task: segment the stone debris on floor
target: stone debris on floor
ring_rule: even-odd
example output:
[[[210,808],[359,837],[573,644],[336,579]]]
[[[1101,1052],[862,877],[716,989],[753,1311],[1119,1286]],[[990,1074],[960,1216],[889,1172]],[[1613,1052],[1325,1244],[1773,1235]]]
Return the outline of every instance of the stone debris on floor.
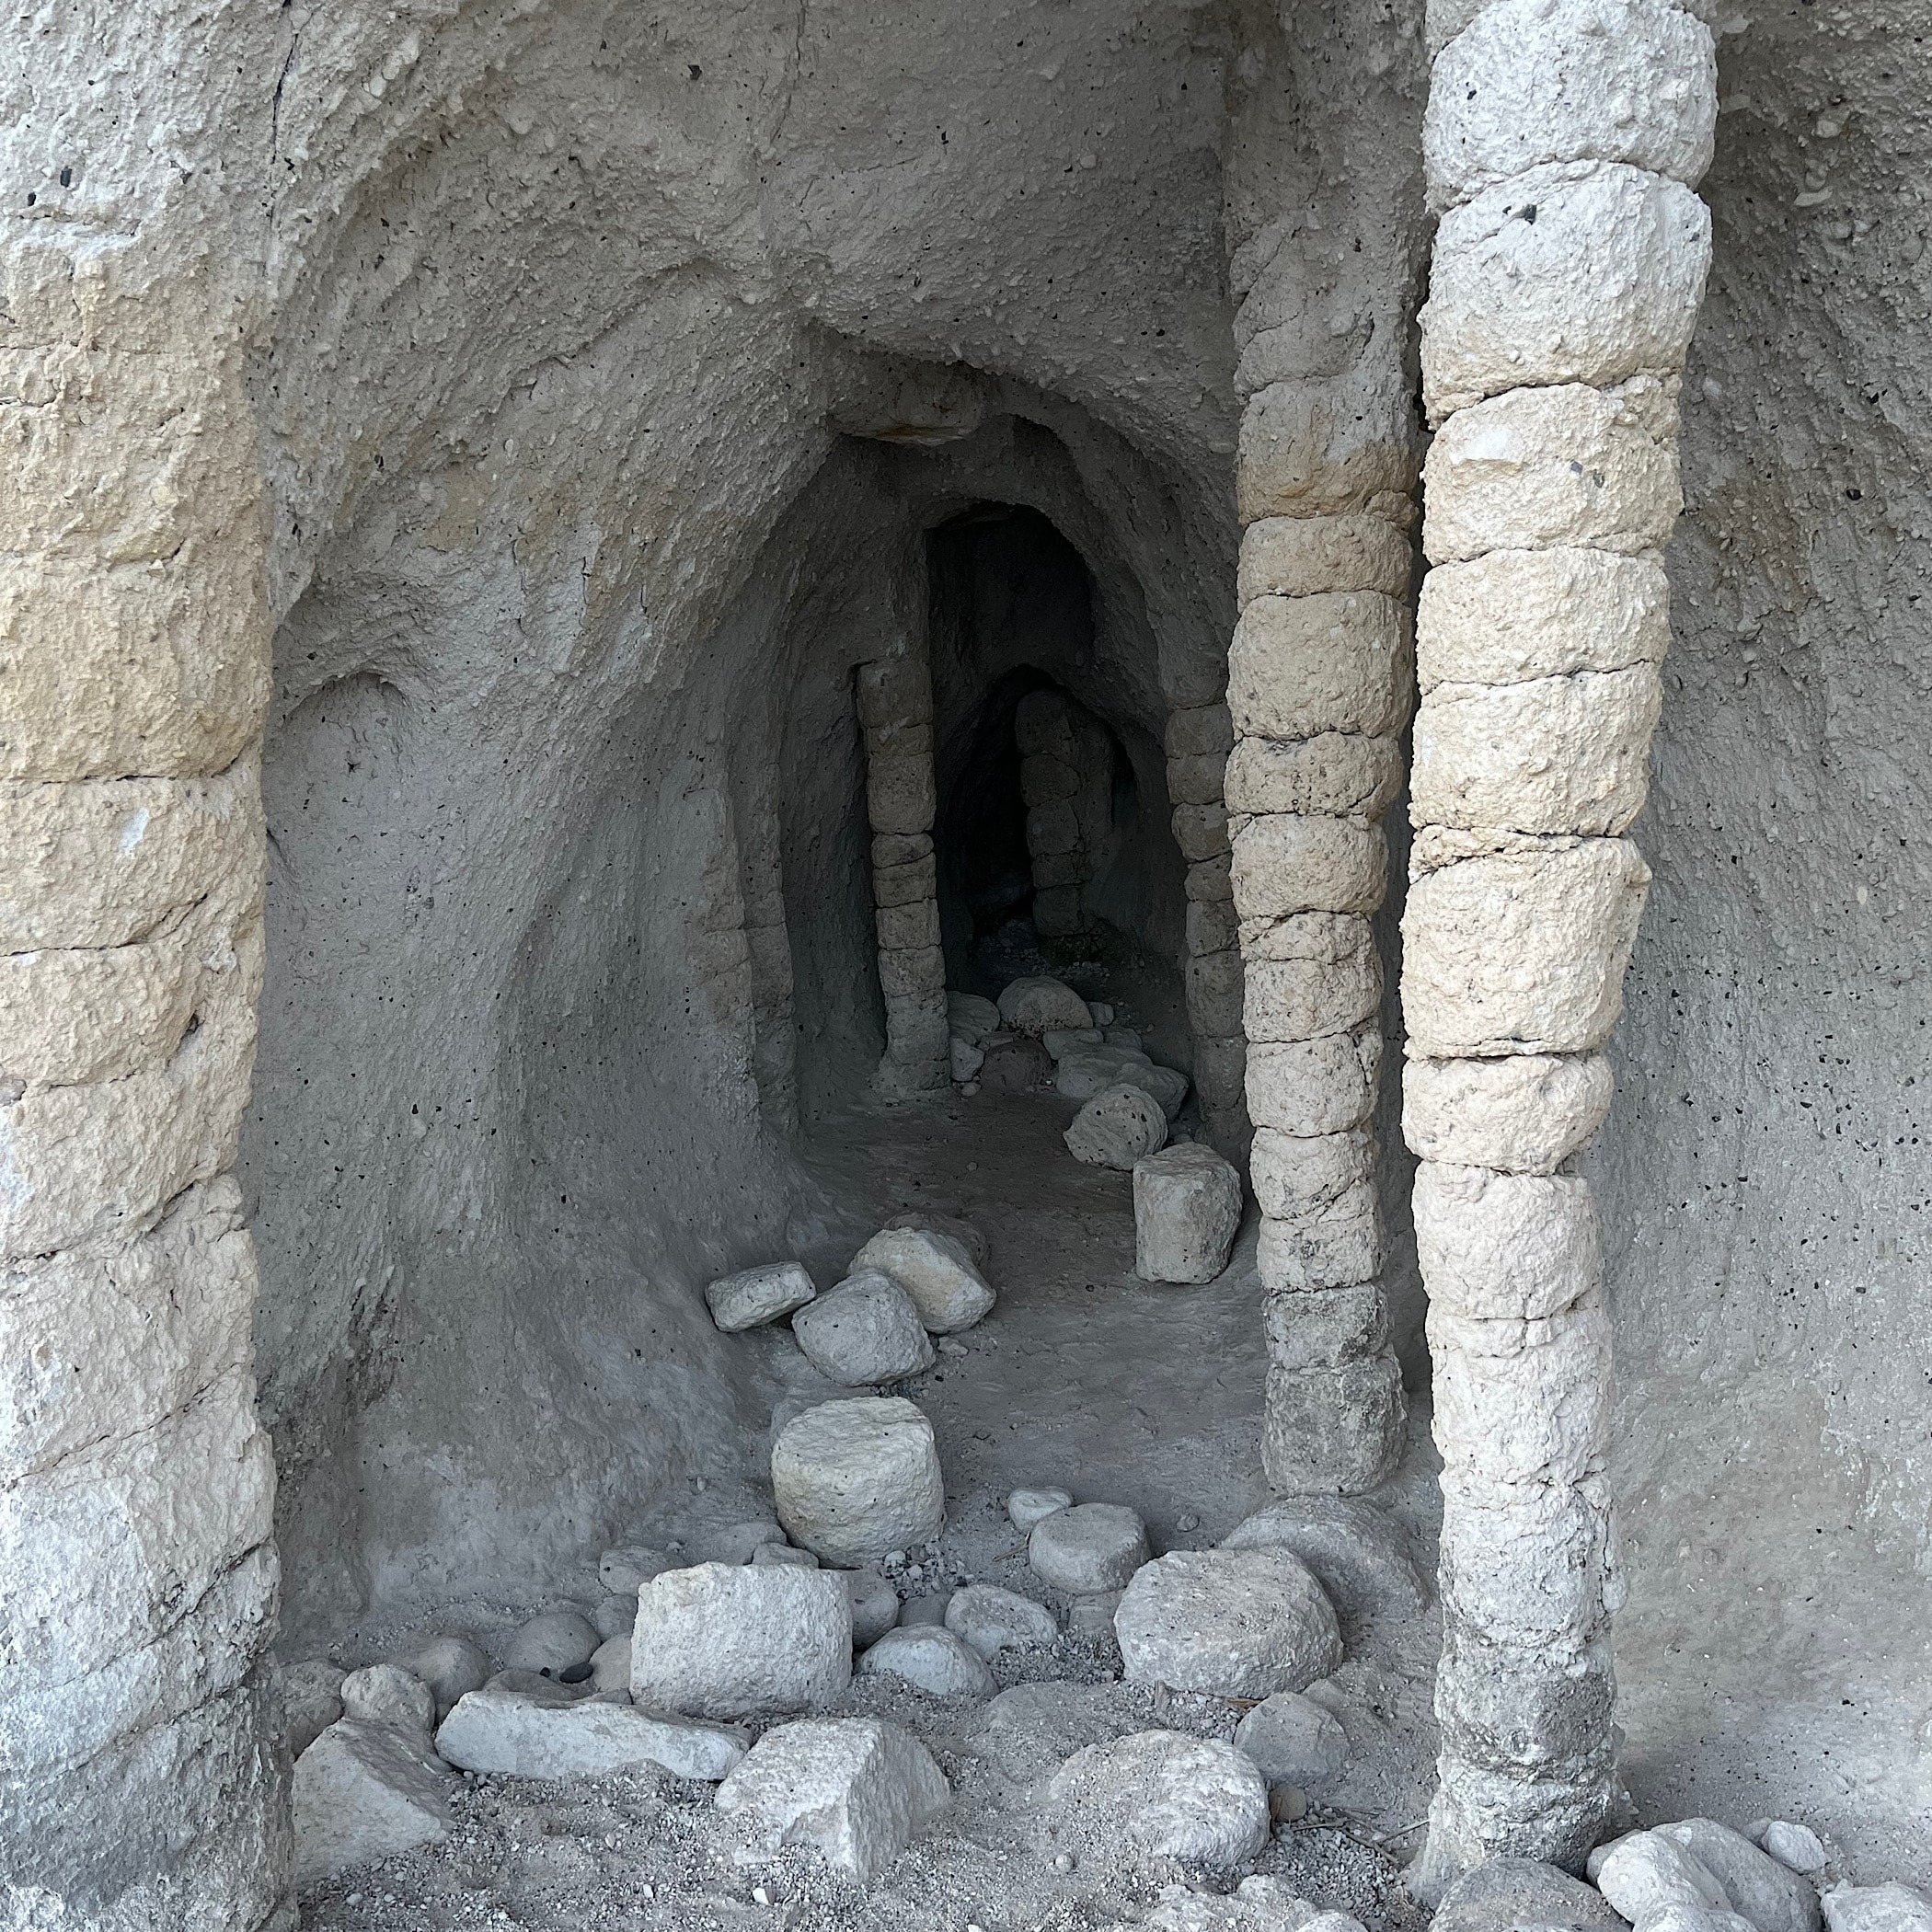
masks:
[[[1182,1143],[1144,1155],[1132,1166],[1137,1275],[1145,1281],[1195,1285],[1213,1280],[1225,1270],[1242,1216],[1245,1197],[1238,1171],[1212,1149],[1199,1143]]]

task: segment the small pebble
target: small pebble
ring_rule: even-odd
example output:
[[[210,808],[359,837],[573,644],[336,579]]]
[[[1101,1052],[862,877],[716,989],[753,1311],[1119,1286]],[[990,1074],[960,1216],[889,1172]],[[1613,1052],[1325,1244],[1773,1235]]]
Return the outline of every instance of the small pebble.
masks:
[[[1071,1874],[1075,1869],[1076,1861],[1072,1854],[1063,1851],[1056,1856],[1053,1861],[1054,1869],[1062,1875]]]
[[[1190,1513],[1179,1518],[1177,1527],[1181,1533],[1190,1533],[1199,1528],[1200,1518]]]
[[[772,1903],[767,1889],[763,1886],[754,1888],[753,1894],[753,1902],[761,1906],[767,1906]]]

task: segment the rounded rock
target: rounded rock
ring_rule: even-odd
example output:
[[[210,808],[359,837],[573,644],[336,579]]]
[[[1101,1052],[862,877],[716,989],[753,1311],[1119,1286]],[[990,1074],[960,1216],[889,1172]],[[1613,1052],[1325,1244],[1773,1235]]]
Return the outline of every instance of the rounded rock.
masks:
[[[1059,1831],[1082,1845],[1116,1842],[1123,1835],[1148,1851],[1225,1869],[1244,1864],[1268,1843],[1271,1824],[1267,1789],[1252,1764],[1232,1745],[1151,1730],[1088,1747],[1067,1761],[1048,1785],[1047,1801],[1058,1813]]]
[[[1029,1541],[1029,1559],[1035,1572],[1051,1587],[1076,1596],[1095,1595],[1123,1588],[1148,1559],[1149,1548],[1142,1518],[1125,1506],[1095,1503],[1078,1505],[1056,1512],[1035,1524]]]
[[[1247,1713],[1236,1726],[1234,1742],[1253,1762],[1271,1787],[1285,1785],[1317,1793],[1334,1785],[1347,1766],[1350,1748],[1346,1732],[1331,1712],[1296,1692],[1275,1693]]]
[[[943,1697],[991,1697],[996,1685],[983,1658],[955,1633],[940,1625],[925,1624],[890,1629],[860,1655],[855,1671],[857,1675],[890,1675],[932,1696]]]
[[[1020,1650],[1050,1646],[1058,1638],[1058,1627],[1051,1612],[1034,1600],[997,1586],[974,1583],[954,1592],[947,1606],[945,1627],[988,1662],[1004,1649]]]
[[[1161,1148],[1167,1137],[1167,1121],[1158,1102],[1141,1087],[1123,1081],[1103,1088],[1084,1105],[1063,1136],[1069,1152],[1083,1164],[1131,1170],[1137,1160]]]
[[[399,1662],[431,1690],[438,1721],[468,1692],[481,1688],[491,1674],[488,1655],[477,1644],[459,1635],[443,1635],[431,1639]],[[633,1598],[623,1627],[627,1628],[636,1608]]]
[[[828,1379],[845,1386],[884,1384],[916,1374],[934,1365],[935,1351],[914,1305],[892,1276],[870,1268],[857,1271],[797,1312],[792,1320],[792,1331],[807,1359]]]
[[[829,1563],[852,1568],[937,1535],[944,1520],[943,1485],[930,1421],[912,1402],[891,1397],[859,1397],[821,1404],[794,1419],[780,1434],[772,1454],[772,1478],[778,1514],[792,1540]]]
[[[394,1663],[378,1663],[351,1673],[342,1680],[339,1693],[345,1718],[362,1722],[385,1723],[428,1733],[434,1726],[435,1700],[431,1688],[410,1671]]]
[[[1070,1492],[1058,1487],[1017,1489],[1009,1494],[1006,1506],[1009,1519],[1018,1529],[1029,1532],[1039,1522],[1059,1511],[1072,1506],[1074,1499]]]
[[[505,1647],[501,1661],[506,1670],[529,1672],[553,1679],[587,1663],[603,1640],[594,1625],[580,1612],[561,1610],[540,1615],[525,1623]]]
[[[996,1006],[1002,1020],[1011,1030],[1038,1039],[1049,1030],[1085,1030],[1093,1025],[1090,1009],[1084,999],[1063,983],[1048,976],[1028,976],[1012,981],[1001,994]]]

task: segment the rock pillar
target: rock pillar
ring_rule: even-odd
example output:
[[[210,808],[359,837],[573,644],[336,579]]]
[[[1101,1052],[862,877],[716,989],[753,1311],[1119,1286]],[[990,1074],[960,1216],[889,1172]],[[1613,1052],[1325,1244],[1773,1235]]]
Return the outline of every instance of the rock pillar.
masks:
[[[1015,713],[1016,740],[1021,754],[1021,783],[1034,891],[1033,919],[1041,937],[1071,936],[1089,927],[1084,892],[1105,857],[1111,826],[1113,738],[1101,722],[1061,691],[1041,689],[1023,696]]]
[[[141,265],[133,246],[93,235],[70,256],[58,240],[7,243],[4,315],[6,487],[0,500],[0,1867],[11,1923],[174,1927],[293,1923],[284,1774],[262,1662],[277,1603],[270,1443],[256,1421],[251,1336],[257,1266],[230,1167],[248,1093],[263,954],[259,748],[270,679],[264,521],[235,302]]]
[[[1445,1511],[1442,1547],[1441,1784],[1414,1889],[1432,1899],[1455,1873],[1494,1856],[1527,1856],[1577,1869],[1604,1824],[1616,1786],[1609,1617],[1616,1589],[1605,1457],[1612,1368],[1592,1194],[1569,1160],[1605,1117],[1612,1083],[1602,1052],[1616,1016],[1649,876],[1626,832],[1642,807],[1669,622],[1661,553],[1677,513],[1677,384],[1708,264],[1708,216],[1691,189],[1711,155],[1715,76],[1711,37],[1700,21],[1657,0],[1504,0],[1441,18],[1424,142],[1430,195],[1441,216],[1422,335],[1425,407],[1440,430],[1428,459],[1411,807],[1416,834],[1404,926],[1405,1134],[1421,1160],[1413,1203],[1426,1288]]]
[[[859,665],[857,676],[858,710],[865,742],[879,967],[886,1010],[887,1048],[875,1077],[881,1091],[897,1096],[940,1089],[949,1085],[949,1030],[932,830],[936,811],[932,699],[929,667],[924,653],[906,652]]]

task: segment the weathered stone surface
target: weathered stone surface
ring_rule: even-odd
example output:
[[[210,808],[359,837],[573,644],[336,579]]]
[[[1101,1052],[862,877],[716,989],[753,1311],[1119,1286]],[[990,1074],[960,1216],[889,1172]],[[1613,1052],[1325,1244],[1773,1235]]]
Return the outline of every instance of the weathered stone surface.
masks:
[[[1427,1606],[1430,1593],[1414,1559],[1406,1534],[1388,1513],[1373,1503],[1354,1497],[1309,1495],[1278,1502],[1244,1520],[1220,1544],[1225,1549],[1279,1547],[1290,1550],[1311,1570],[1334,1605],[1345,1615],[1411,1611]]]
[[[998,1010],[1005,1025],[1016,1032],[1037,1038],[1050,1029],[1081,1029],[1092,1025],[1091,1013],[1085,1000],[1062,983],[1045,975],[1018,978],[1007,985],[999,996]]]
[[[1414,644],[1407,604],[1372,592],[1339,592],[1304,597],[1261,597],[1249,604],[1241,615],[1229,651],[1229,705],[1237,736],[1282,740],[1307,739],[1325,732],[1352,732],[1373,737],[1397,733],[1408,720],[1412,696]]]
[[[1176,1888],[1164,1888],[1163,1901],[1135,1925],[1150,1932],[1363,1932],[1359,1921],[1340,1911],[1323,1911],[1295,1895],[1285,1880],[1258,1873],[1243,1880],[1233,1893],[1224,1895],[1209,1891],[1182,1893]],[[1131,1932],[1128,1926],[1119,1926],[1113,1932]]]
[[[1149,1557],[1144,1525],[1134,1512],[1121,1505],[1089,1503],[1057,1511],[1035,1523],[1029,1540],[1029,1559],[1035,1572],[1051,1587],[1077,1596],[1122,1589]]]
[[[1250,1044],[1305,1041],[1353,1029],[1377,1013],[1383,988],[1383,968],[1367,921],[1343,914],[1303,914],[1243,936],[1246,1033]]]
[[[856,1673],[891,1676],[934,1696],[991,1698],[996,1686],[983,1657],[952,1630],[940,1624],[894,1627],[882,1634],[857,1660]]]
[[[932,1228],[891,1225],[875,1234],[853,1259],[852,1276],[871,1269],[891,1277],[908,1295],[926,1330],[936,1333],[953,1333],[975,1324],[994,1306],[995,1295],[976,1267],[964,1244],[948,1233]]]
[[[707,1564],[661,1574],[641,1590],[633,1643],[632,1695],[645,1708],[716,1719],[821,1708],[838,1696],[850,1679],[852,1612],[845,1587],[832,1571]]]
[[[1328,814],[1379,822],[1400,791],[1406,776],[1399,740],[1386,736],[1364,736],[1346,731],[1324,731],[1314,736],[1285,742],[1260,736],[1243,737],[1230,756],[1224,776],[1225,803],[1230,814],[1283,813]]]
[[[854,1647],[859,1650],[868,1647],[898,1621],[902,1604],[895,1585],[876,1567],[869,1566],[834,1571],[845,1587],[851,1603]]]
[[[1294,1691],[1280,1691],[1271,1695],[1245,1715],[1236,1728],[1234,1742],[1252,1761],[1269,1786],[1287,1784],[1319,1797],[1338,1781],[1347,1765],[1351,1747],[1340,1722],[1319,1705]]]
[[[1238,1172],[1211,1148],[1198,1143],[1185,1143],[1143,1156],[1133,1165],[1137,1275],[1147,1281],[1184,1283],[1211,1282],[1224,1271],[1243,1212],[1243,1193]]]
[[[1496,551],[1579,546],[1632,554],[1662,549],[1682,505],[1674,443],[1660,438],[1656,419],[1662,412],[1674,423],[1674,382],[1637,376],[1610,393],[1578,385],[1513,390],[1456,412],[1441,429],[1427,457],[1424,546],[1432,565],[1464,560]]]
[[[1387,842],[1379,826],[1342,817],[1271,813],[1246,819],[1236,830],[1231,873],[1237,912],[1242,921],[1272,920],[1305,912],[1370,914],[1380,906],[1387,890]]]
[[[1359,360],[1341,379],[1317,376],[1271,381],[1252,395],[1241,417],[1236,464],[1236,514],[1244,526],[1272,516],[1311,517],[1372,512],[1385,516],[1412,491],[1415,475],[1414,433],[1394,385],[1376,380],[1381,367]]]
[[[1763,1932],[1819,1932],[1822,1908],[1816,1888],[1734,1829],[1707,1818],[1694,1818],[1659,1825],[1657,1832],[1694,1857],[1722,1885],[1728,1906]]]
[[[875,833],[907,834],[930,831],[936,808],[930,724],[911,727],[896,736],[890,749],[875,755],[868,742],[867,795],[868,821]]]
[[[781,1543],[761,1544],[753,1553],[751,1560],[754,1566],[812,1568],[820,1567],[818,1558],[810,1551]]]
[[[926,1209],[909,1209],[893,1215],[882,1225],[885,1231],[903,1229],[926,1232],[944,1236],[960,1245],[974,1269],[984,1271],[990,1260],[991,1246],[983,1231],[972,1222],[962,1217]]]
[[[949,1802],[950,1788],[926,1747],[898,1727],[868,1719],[795,1722],[769,1731],[719,1788],[717,1809],[738,1821],[759,1849],[775,1850],[788,1845],[812,1845],[837,1869],[862,1882],[878,1875]]]
[[[1267,1790],[1253,1765],[1233,1746],[1162,1731],[1147,1731],[1087,1747],[1069,1759],[1052,1778],[1045,1793],[1058,1839],[1082,1846],[1126,1839],[1150,1851],[1226,1869],[1254,1857],[1270,1838]]]
[[[1242,536],[1236,592],[1242,607],[1265,595],[1302,596],[1338,592],[1371,592],[1400,599],[1409,593],[1414,571],[1414,547],[1408,535],[1385,520],[1365,514],[1316,517],[1270,517],[1249,523]]]
[[[1006,1504],[1009,1520],[1020,1530],[1029,1532],[1039,1522],[1058,1511],[1073,1506],[1074,1499],[1070,1491],[1055,1487],[1018,1488],[1009,1494]]]
[[[1599,1225],[1587,1182],[1576,1176],[1513,1176],[1427,1161],[1418,1168],[1413,1193],[1419,1261],[1434,1306],[1457,1315],[1483,1320],[1535,1319],[1554,1315],[1596,1287],[1601,1278]]]
[[[1592,1877],[1604,1899],[1631,1925],[1646,1925],[1675,1907],[1723,1912],[1731,1909],[1721,1882],[1694,1854],[1652,1830],[1630,1834],[1591,1856]]]
[[[1284,1494],[1359,1494],[1377,1488],[1399,1467],[1405,1443],[1406,1405],[1398,1363],[1386,1351],[1329,1368],[1290,1369],[1271,1363],[1266,1382],[1262,1443],[1263,1465],[1271,1488]]]
[[[1380,1285],[1368,1281],[1330,1289],[1271,1291],[1264,1304],[1264,1327],[1271,1362],[1284,1369],[1326,1368],[1379,1354],[1387,1341],[1386,1308]]]
[[[592,1609],[591,1621],[598,1633],[606,1642],[615,1636],[628,1634],[635,1622],[636,1591],[604,1595]]]
[[[1166,1116],[1157,1101],[1139,1086],[1121,1082],[1103,1088],[1084,1105],[1062,1138],[1075,1159],[1087,1164],[1130,1170],[1140,1158],[1162,1147],[1168,1133]]]
[[[344,1716],[358,1722],[392,1725],[427,1734],[434,1726],[435,1699],[428,1685],[408,1670],[393,1663],[377,1663],[348,1673],[338,1688]]]
[[[1919,1889],[1895,1881],[1873,1886],[1837,1885],[1824,1894],[1822,1905],[1831,1932],[1932,1932],[1932,1901]]]
[[[1511,1491],[1459,1483],[1454,1507],[1446,1512],[1437,1570],[1446,1620],[1455,1619],[1501,1645],[1558,1653],[1575,1650],[1589,1643],[1603,1627],[1611,1568],[1609,1500],[1600,1477],[1570,1488],[1554,1489],[1534,1484]]]
[[[709,1282],[704,1293],[716,1326],[726,1332],[736,1332],[781,1318],[811,1302],[817,1292],[809,1271],[798,1261],[780,1261],[750,1269]]]
[[[1211,804],[1196,805],[1178,804],[1171,812],[1170,821],[1175,839],[1184,857],[1190,863],[1205,861],[1228,852],[1228,833],[1226,809],[1218,798]]]
[[[309,1883],[445,1839],[449,1833],[449,1782],[426,1738],[400,1728],[345,1719],[326,1730],[302,1755],[294,1769],[293,1788],[297,1882]]]
[[[1164,731],[1164,748],[1169,760],[1194,756],[1225,755],[1234,744],[1234,732],[1229,709],[1224,702],[1196,707],[1179,707],[1169,711]]]
[[[750,1733],[738,1727],[659,1716],[629,1704],[544,1692],[519,1693],[491,1688],[466,1694],[436,1732],[436,1750],[445,1761],[466,1770],[524,1777],[556,1778],[604,1776],[653,1764],[676,1777],[714,1782],[724,1777],[743,1758],[751,1744]]]
[[[593,1693],[622,1692],[626,1703],[629,1701],[632,1673],[633,1637],[627,1629],[606,1639],[592,1657],[590,1683]],[[632,1606],[634,1625],[635,1603]]]
[[[1221,805],[1226,760],[1225,753],[1212,753],[1186,758],[1169,758],[1167,766],[1167,793],[1171,801],[1178,806]]]
[[[1829,1861],[1824,1846],[1814,1831],[1801,1823],[1780,1820],[1766,1820],[1754,1823],[1745,1835],[1789,1869],[1809,1876],[1823,1870]]]
[[[954,1591],[948,1604],[945,1627],[988,1662],[1005,1649],[1020,1650],[1051,1646],[1058,1637],[1058,1627],[1051,1611],[1036,1601],[995,1585],[972,1584]]]
[[[326,1660],[315,1660],[290,1666],[282,1673],[282,1694],[286,1736],[292,1758],[299,1758],[315,1739],[344,1715],[339,1690],[346,1673]]]
[[[1008,1777],[1028,1785],[1050,1775],[1079,1749],[1111,1740],[1135,1729],[1135,1720],[1119,1685],[1088,1685],[1049,1680],[1019,1684],[1002,1693],[986,1707],[978,1731],[978,1748]]]
[[[1432,208],[1441,209],[1543,164],[1584,158],[1626,163],[1695,187],[1710,164],[1716,115],[1716,63],[1711,32],[1696,17],[1654,0],[1501,0],[1466,15],[1467,23],[1437,54],[1422,131],[1425,172]]]
[[[792,1330],[808,1360],[831,1381],[845,1385],[875,1385],[901,1380],[931,1367],[937,1356],[916,1307],[893,1277],[870,1268],[857,1269],[827,1293],[796,1312]]]
[[[1609,673],[1663,662],[1671,643],[1668,580],[1655,557],[1617,555],[1604,549],[1567,546],[1540,550],[1505,549],[1431,570],[1423,581],[1418,622],[1418,680],[1424,697],[1443,684],[1503,685],[1586,673]],[[1238,758],[1230,766],[1230,809],[1236,809],[1232,783]]]
[[[1432,1932],[1512,1932],[1518,1926],[1548,1927],[1554,1932],[1627,1932],[1624,1920],[1596,1890],[1554,1867],[1531,1858],[1500,1857],[1462,1875],[1445,1892],[1432,1922]]]
[[[1581,382],[1604,387],[1638,374],[1666,375],[1681,372],[1702,297],[1710,255],[1710,214],[1696,193],[1676,182],[1619,164],[1576,161],[1540,166],[1488,190],[1444,215],[1437,230],[1429,297],[1420,316],[1424,400],[1432,420],[1520,385]]]
[[[1601,1055],[1569,1057],[1525,1054],[1478,1060],[1409,1060],[1403,1069],[1403,1130],[1409,1147],[1426,1162],[1531,1175],[1548,1174],[1592,1138],[1609,1113],[1614,1086],[1609,1062]]]
[[[1379,1199],[1374,1183],[1374,1140],[1365,1130],[1305,1138],[1258,1128],[1250,1153],[1250,1179],[1265,1221],[1257,1255],[1264,1283],[1271,1288],[1330,1288],[1372,1279],[1380,1269],[1382,1244]]]
[[[828,1563],[854,1567],[937,1536],[943,1522],[943,1488],[931,1424],[914,1405],[900,1398],[860,1398],[822,1404],[793,1420],[781,1433],[773,1450],[772,1475],[778,1516],[793,1540]]]
[[[483,1685],[490,1676],[489,1659],[478,1645],[460,1636],[447,1635],[431,1638],[399,1661],[429,1688],[434,1701],[435,1716],[439,1721],[462,1696]],[[628,1599],[625,1627],[635,1618],[635,1594]]]
[[[576,1610],[559,1610],[535,1616],[519,1628],[501,1652],[505,1669],[531,1672],[552,1678],[586,1663],[602,1640],[593,1624]]]
[[[1374,1110],[1383,1055],[1383,1041],[1378,1028],[1371,1023],[1347,1032],[1331,1033],[1305,1041],[1259,1043],[1249,1049],[1246,1059],[1248,1111],[1254,1125],[1301,1139],[1345,1133],[1366,1124]]]
[[[1341,1639],[1333,1609],[1313,1574],[1292,1551],[1278,1547],[1175,1552],[1142,1566],[1129,1581],[1114,1621],[1128,1679],[1223,1696],[1259,1699],[1282,1690],[1298,1690],[1330,1673],[1342,1660]]]
[[[1403,917],[1403,1002],[1411,1053],[1425,1058],[1484,1057],[1507,1052],[1572,1053],[1592,1052],[1605,1041],[1621,1009],[1623,980],[1650,876],[1635,846],[1620,838],[1593,840],[1468,859],[1413,881]]]
[[[1002,1020],[998,1007],[994,1002],[980,995],[949,991],[947,995],[947,1010],[949,1029],[956,1035],[982,1046],[1001,1028]]]

